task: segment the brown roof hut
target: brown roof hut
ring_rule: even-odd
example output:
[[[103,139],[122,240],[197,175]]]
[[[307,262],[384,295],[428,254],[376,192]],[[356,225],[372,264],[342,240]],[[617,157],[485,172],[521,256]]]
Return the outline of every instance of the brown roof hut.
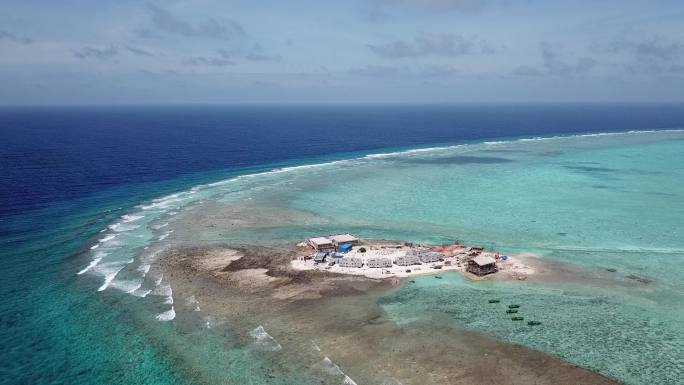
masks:
[[[489,256],[484,256],[480,255],[468,261],[467,271],[477,275],[482,276],[488,274],[497,272],[498,270],[495,259]]]

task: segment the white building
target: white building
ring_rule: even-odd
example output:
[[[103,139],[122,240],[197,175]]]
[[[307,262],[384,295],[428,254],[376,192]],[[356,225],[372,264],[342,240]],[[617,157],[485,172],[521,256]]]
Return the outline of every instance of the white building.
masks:
[[[358,245],[361,241],[356,237],[350,234],[346,233],[347,234],[340,234],[328,236],[327,239],[336,244],[339,245],[346,243],[349,243],[353,245]]]
[[[362,259],[355,257],[346,257],[339,259],[337,263],[341,267],[353,267],[360,268],[364,265]]]
[[[308,238],[307,243],[317,251],[330,251],[334,250],[334,246],[333,242],[329,239],[324,237],[316,237],[312,238]]]
[[[423,263],[427,263],[436,262],[443,258],[444,257],[440,254],[435,252],[429,252],[420,255],[420,261]]]
[[[405,266],[416,265],[420,264],[420,259],[418,256],[414,255],[406,255],[402,256],[396,257],[394,262],[399,266]]]
[[[392,267],[392,262],[390,258],[386,258],[378,257],[376,258],[372,258],[368,259],[367,264],[368,267],[373,268],[387,268]]]

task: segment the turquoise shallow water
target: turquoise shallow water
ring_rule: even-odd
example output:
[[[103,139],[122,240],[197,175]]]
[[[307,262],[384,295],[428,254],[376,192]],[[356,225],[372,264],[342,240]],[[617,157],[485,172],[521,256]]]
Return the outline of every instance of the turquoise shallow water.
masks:
[[[551,261],[561,261],[587,269],[587,278],[574,282],[511,284],[469,283],[452,276],[442,282],[427,277],[383,301],[383,307],[395,321],[409,323],[432,313],[447,314],[453,324],[483,332],[544,351],[628,383],[680,384],[684,375],[684,329],[681,320],[684,315],[684,243],[682,235],[684,212],[684,146],[680,133],[572,137],[530,141],[497,142],[418,153],[382,156],[382,163],[360,177],[339,175],[340,182],[297,194],[293,204],[338,220],[347,217],[361,218],[356,224],[360,233],[389,238],[401,237],[422,241],[444,241],[456,239],[489,245],[505,252],[532,251]],[[502,309],[487,304],[487,298],[503,298],[502,303],[523,303],[523,313],[544,322],[544,326],[532,329],[512,324]],[[644,285],[625,277],[633,274],[653,281]],[[606,273],[605,268],[617,269],[617,273]]]
[[[16,339],[32,338],[36,343],[26,348],[44,355],[45,367],[38,371],[28,370],[33,361],[3,364],[3,379],[21,379],[20,383],[58,383],[67,377],[69,383],[111,382],[119,378],[125,383],[247,383],[308,383],[317,377],[292,371],[275,352],[253,348],[257,342],[238,337],[228,324],[208,329],[209,315],[188,306],[186,298],[176,298],[166,280],[153,266],[159,252],[177,243],[272,243],[298,241],[312,234],[351,231],[365,238],[406,239],[429,242],[463,241],[483,244],[506,252],[533,251],[546,259],[589,269],[586,280],[560,282],[472,283],[450,274],[442,280],[426,277],[379,302],[390,318],[407,327],[419,319],[473,329],[544,351],[630,384],[674,384],[684,377],[684,328],[679,320],[684,316],[684,244],[681,227],[684,210],[684,132],[668,131],[489,142],[363,156],[307,166],[292,167],[202,184],[179,192],[175,186],[188,185],[188,181],[151,186],[140,192],[141,204],[112,200],[111,206],[71,218],[80,225],[71,232],[60,233],[61,243],[45,230],[62,252],[77,253],[70,261],[44,267],[63,278],[53,285],[38,285],[27,279],[22,285],[37,287],[21,303],[16,314],[3,314],[3,322],[18,325]],[[252,214],[255,224],[234,230],[208,228],[183,222],[183,214],[209,204],[239,207]],[[499,308],[510,302],[522,303],[525,315],[545,322],[535,329],[513,324]],[[625,277],[631,273],[651,280],[646,284]],[[50,312],[62,314],[49,329]],[[492,306],[485,301],[495,296],[503,304]],[[58,358],[51,346],[62,345]],[[605,268],[617,268],[618,273],[606,273]],[[34,244],[36,254],[46,252]]]
[[[308,170],[292,190],[280,185],[277,195],[284,203],[326,219],[322,223],[305,226],[274,226],[258,233],[259,239],[298,239],[314,232],[350,230],[369,238],[407,239],[434,242],[458,240],[483,244],[508,252],[533,251],[548,259],[597,270],[587,273],[593,281],[515,284],[468,283],[461,281],[445,288],[428,277],[420,291],[409,286],[385,302],[384,309],[398,322],[418,319],[431,312],[448,313],[454,324],[493,334],[498,337],[550,353],[628,383],[672,384],[684,377],[684,330],[680,322],[684,309],[682,220],[684,212],[684,146],[681,132],[576,137],[487,143],[421,151],[373,156],[371,161],[336,165],[333,173],[325,168]],[[541,328],[514,327],[502,311],[495,312],[483,305],[492,295],[524,304],[525,312],[544,322]],[[625,277],[633,274],[653,281],[645,285]],[[616,268],[618,273],[606,273],[605,268]],[[266,193],[265,201],[276,199]],[[250,239],[250,233],[238,235]]]
[[[560,290],[542,286],[524,286],[505,284],[472,284],[456,274],[445,274],[442,280],[426,277],[417,280],[397,293],[382,300],[381,306],[395,322],[405,325],[432,317],[436,325],[449,324],[483,332],[513,343],[520,344],[561,357],[566,360],[629,384],[641,384],[645,383],[672,384],[681,383],[684,342],[680,323],[681,313],[667,314],[667,301],[663,304],[649,304],[588,290]],[[508,304],[521,304],[518,314],[506,314]],[[528,326],[526,322],[531,320],[542,321],[542,326]],[[511,321],[510,316],[523,316],[525,321]],[[501,303],[489,304],[487,299],[500,299]]]

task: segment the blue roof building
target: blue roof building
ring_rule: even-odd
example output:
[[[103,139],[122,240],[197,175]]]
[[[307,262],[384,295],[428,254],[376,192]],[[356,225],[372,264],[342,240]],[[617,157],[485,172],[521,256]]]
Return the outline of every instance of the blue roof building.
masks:
[[[344,243],[339,246],[338,247],[338,252],[342,253],[346,253],[350,251],[352,248],[352,244],[350,243]]]

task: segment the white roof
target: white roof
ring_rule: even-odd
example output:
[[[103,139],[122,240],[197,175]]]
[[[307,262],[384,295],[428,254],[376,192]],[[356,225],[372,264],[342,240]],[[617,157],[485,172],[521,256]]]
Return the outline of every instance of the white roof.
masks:
[[[419,259],[419,257],[418,255],[408,254],[406,255],[401,255],[396,257],[395,259],[405,258],[418,259]]]
[[[356,257],[344,257],[340,259],[342,260],[341,261],[359,262],[363,263],[362,262],[364,261],[360,258]]]
[[[327,245],[333,243],[328,238],[322,237],[316,237],[312,238],[309,238],[309,242],[315,245]]]
[[[346,233],[348,234],[342,234],[332,235],[328,237],[327,238],[332,241],[337,243],[341,243],[357,241],[358,239],[350,234]]]
[[[493,257],[480,255],[472,259],[473,262],[480,266],[496,263],[496,261]]]

